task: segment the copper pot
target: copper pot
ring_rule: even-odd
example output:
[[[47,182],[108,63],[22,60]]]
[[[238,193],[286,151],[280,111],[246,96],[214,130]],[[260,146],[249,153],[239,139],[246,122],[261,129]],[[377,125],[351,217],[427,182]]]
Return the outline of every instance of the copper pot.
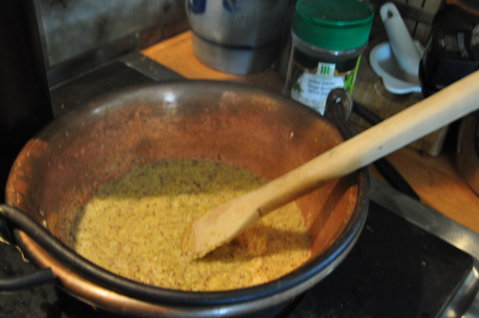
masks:
[[[17,238],[21,247],[38,267],[51,269],[59,287],[78,298],[95,306],[116,312],[143,315],[161,315],[177,317],[213,317],[246,314],[277,306],[302,293],[326,277],[344,258],[355,243],[366,218],[368,177],[365,170],[331,181],[297,201],[306,221],[313,239],[311,260],[284,277],[259,286],[222,292],[189,292],[160,288],[135,282],[108,272],[81,257],[68,247],[76,211],[92,197],[100,185],[118,177],[134,167],[163,159],[192,158],[207,158],[237,164],[267,178],[275,178],[341,142],[343,138],[337,127],[312,110],[282,96],[240,84],[204,81],[183,81],[174,83],[137,87],[107,96],[75,109],[53,122],[39,134],[28,142],[18,156],[10,172],[6,190],[7,205],[1,208],[2,213],[18,225]]]

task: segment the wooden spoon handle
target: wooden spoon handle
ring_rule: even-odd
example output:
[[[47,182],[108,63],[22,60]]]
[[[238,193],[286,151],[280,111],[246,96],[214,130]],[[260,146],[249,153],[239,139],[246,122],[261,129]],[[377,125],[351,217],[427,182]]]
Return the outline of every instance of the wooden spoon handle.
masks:
[[[276,179],[255,191],[251,195],[257,202],[261,216],[284,204],[317,187],[320,182],[345,175],[365,166],[382,157],[441,127],[454,121],[479,108],[479,71],[468,76],[414,105],[389,118],[356,136],[342,143],[299,167]]]
[[[359,168],[363,167],[417,139],[479,108],[479,71],[476,72],[422,101],[393,116],[377,125],[346,141],[320,155],[297,168],[253,191],[245,194],[223,204],[201,217],[192,224],[190,233],[185,238],[183,245],[183,250],[195,257],[201,257],[221,244],[230,240],[243,231],[262,216],[314,189],[322,182],[348,174]]]

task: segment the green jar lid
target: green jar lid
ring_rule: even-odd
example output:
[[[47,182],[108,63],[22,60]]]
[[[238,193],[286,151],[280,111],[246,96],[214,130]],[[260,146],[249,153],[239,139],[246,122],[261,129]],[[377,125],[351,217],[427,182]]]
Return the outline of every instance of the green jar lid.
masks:
[[[368,41],[374,14],[372,9],[366,2],[357,0],[298,0],[292,24],[292,31],[303,41],[320,48],[332,50],[353,50],[364,46]]]

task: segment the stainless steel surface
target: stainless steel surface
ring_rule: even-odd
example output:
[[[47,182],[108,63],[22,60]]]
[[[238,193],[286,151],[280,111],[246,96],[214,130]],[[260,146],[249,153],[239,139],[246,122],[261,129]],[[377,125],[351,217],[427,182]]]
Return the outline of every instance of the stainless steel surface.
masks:
[[[223,1],[191,0],[186,0],[188,21],[195,36],[193,42],[194,52],[202,62],[211,67],[222,71],[237,74],[246,74],[262,70],[269,66],[280,52],[280,45],[281,39],[289,27],[288,20],[288,15],[292,10],[293,2],[285,0],[227,0]]]
[[[372,177],[370,192],[371,199],[412,223],[447,242],[470,255],[474,258],[474,266],[468,277],[464,280],[463,284],[443,313],[442,317],[457,317],[461,316],[469,318],[479,316],[479,298],[478,294],[479,288],[479,234],[452,220],[440,213],[399,192]]]
[[[158,82],[183,79],[181,76],[138,52],[134,52],[120,57],[120,58],[88,72],[80,73],[77,76],[50,89],[52,107],[55,115],[57,117],[82,104],[84,104],[93,98],[120,90],[124,89],[130,86],[151,83],[152,79]]]
[[[186,0],[187,6],[187,16],[192,30],[203,38],[215,43],[232,46],[241,46],[253,48],[271,44],[279,40],[281,33],[281,26],[288,9],[291,1],[285,0],[227,0],[223,1],[209,0],[200,1],[190,0]],[[204,7],[199,7],[201,3],[204,3]]]
[[[70,80],[85,73],[90,72],[100,66],[105,64],[118,57],[133,51],[136,50],[139,37],[138,33],[134,33],[126,36],[94,49],[88,51],[74,58],[61,63],[49,66],[47,70],[47,75],[50,88],[54,88],[60,86],[65,82]]]
[[[450,318],[462,316],[465,317],[477,317],[479,313],[478,309],[474,309],[475,304],[477,307],[478,284],[479,278],[478,267],[478,263],[476,259],[472,270],[464,281],[462,285],[458,291],[457,291],[456,295],[451,301],[448,307],[444,311],[441,317],[444,318]]]
[[[479,317],[479,294],[476,294],[476,295],[470,307],[467,311],[462,317],[465,318],[475,318]]]
[[[158,82],[183,79],[184,78],[177,73],[150,59],[144,55],[136,51],[117,59],[124,63],[129,67],[137,71],[151,79]]]
[[[151,45],[163,39],[188,29],[188,24],[183,1],[165,0],[127,0],[117,1],[71,0],[53,1],[31,0],[34,4],[39,25],[38,29],[50,87],[57,85],[82,73],[89,71],[123,55]]]
[[[77,58],[88,52],[110,44],[128,36],[152,30],[158,29],[157,34],[161,36],[165,33],[165,29],[177,25],[186,24],[186,19],[183,1],[165,0],[133,0],[111,1],[81,0],[73,0],[51,1],[33,0],[36,8],[36,14],[39,19],[41,39],[44,47],[46,65],[50,67]]]
[[[256,49],[244,48],[245,47],[240,48],[224,46],[205,40],[193,33],[192,39],[193,49],[196,56],[200,61],[208,66],[221,71],[229,73],[243,75],[253,73],[265,69],[270,66],[279,50],[279,45],[274,45],[264,46]]]

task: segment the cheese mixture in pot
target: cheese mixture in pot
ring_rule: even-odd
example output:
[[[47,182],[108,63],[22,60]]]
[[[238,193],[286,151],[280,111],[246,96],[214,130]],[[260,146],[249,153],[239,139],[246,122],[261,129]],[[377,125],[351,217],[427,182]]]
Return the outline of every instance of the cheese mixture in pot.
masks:
[[[225,164],[206,160],[195,160],[191,159],[159,162],[135,169],[118,179],[101,187],[95,196],[82,210],[74,234],[74,249],[89,260],[115,273],[140,282],[167,288],[198,291],[208,291],[234,289],[260,284],[283,276],[305,262],[310,257],[310,239],[300,211],[294,203],[285,206],[265,217],[230,243],[221,247],[199,260],[192,260],[182,253],[181,242],[192,220],[216,206],[241,194],[253,190],[266,181],[254,175],[249,171]]]

